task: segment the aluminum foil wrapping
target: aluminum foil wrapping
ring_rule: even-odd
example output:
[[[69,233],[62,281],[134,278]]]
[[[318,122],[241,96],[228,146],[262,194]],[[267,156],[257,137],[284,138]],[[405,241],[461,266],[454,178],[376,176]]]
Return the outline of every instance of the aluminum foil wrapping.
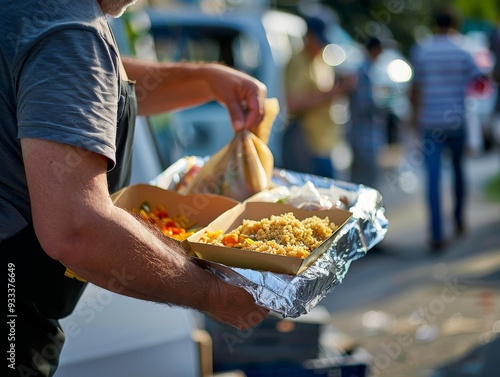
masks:
[[[316,209],[337,207],[349,210],[353,216],[338,232],[330,248],[300,275],[290,275],[232,267],[209,261],[198,261],[225,282],[241,287],[249,292],[258,304],[286,318],[296,318],[309,312],[344,279],[352,262],[366,255],[369,250],[383,239],[388,229],[388,221],[385,216],[382,197],[377,190],[362,185],[279,169],[275,169],[273,177],[273,188],[257,194],[248,200],[273,202],[283,200],[297,207],[307,207]],[[149,183],[167,189],[173,189],[193,164],[203,164],[203,159],[188,157],[178,161]]]

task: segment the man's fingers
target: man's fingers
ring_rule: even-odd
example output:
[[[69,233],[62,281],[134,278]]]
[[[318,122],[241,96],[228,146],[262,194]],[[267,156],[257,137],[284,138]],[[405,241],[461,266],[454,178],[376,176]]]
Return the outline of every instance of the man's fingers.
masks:
[[[245,127],[252,130],[256,130],[262,121],[264,117],[265,111],[265,97],[260,96],[254,97],[254,101],[248,104],[246,114]]]
[[[246,127],[246,122],[244,110],[242,104],[238,101],[230,101],[232,102],[226,104],[226,107],[229,113],[233,127],[235,131],[238,131]]]

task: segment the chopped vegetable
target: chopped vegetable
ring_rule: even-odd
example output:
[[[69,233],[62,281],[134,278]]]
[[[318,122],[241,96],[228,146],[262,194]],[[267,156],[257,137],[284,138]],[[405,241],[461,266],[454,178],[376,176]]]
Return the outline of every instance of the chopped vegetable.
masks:
[[[177,240],[183,240],[194,234],[194,229],[192,229],[197,222],[192,221],[182,214],[177,215],[171,218],[165,208],[162,204],[153,207],[146,201],[141,204],[139,208],[133,208],[132,212],[137,213],[146,221],[148,221],[158,227],[164,235]]]

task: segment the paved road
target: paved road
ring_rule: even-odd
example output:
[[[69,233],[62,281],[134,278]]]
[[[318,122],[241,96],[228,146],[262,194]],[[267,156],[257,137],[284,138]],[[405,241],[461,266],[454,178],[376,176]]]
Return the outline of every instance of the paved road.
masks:
[[[488,358],[487,355],[500,354],[500,236],[500,203],[487,202],[484,197],[484,186],[487,180],[500,171],[500,157],[497,152],[468,158],[466,167],[469,185],[469,200],[467,210],[468,232],[462,239],[454,239],[445,251],[437,255],[430,254],[427,247],[426,212],[422,191],[418,184],[423,182],[421,168],[416,163],[414,171],[403,170],[399,172],[400,184],[396,184],[394,169],[388,170],[388,180],[379,188],[383,196],[389,225],[387,235],[376,250],[372,250],[363,258],[353,263],[343,283],[320,303],[332,314],[332,324],[347,336],[349,341],[361,346],[372,355],[373,376],[395,377],[500,376],[500,358]],[[444,190],[450,189],[451,173],[448,166],[444,172]],[[445,206],[450,214],[451,195],[446,195]],[[473,353],[474,347],[480,347],[478,352]],[[413,188],[411,193],[405,190]]]

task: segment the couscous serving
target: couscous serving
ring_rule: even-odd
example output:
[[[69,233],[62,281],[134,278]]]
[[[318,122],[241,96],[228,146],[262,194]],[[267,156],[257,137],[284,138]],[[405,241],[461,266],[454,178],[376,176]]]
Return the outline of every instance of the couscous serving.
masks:
[[[222,230],[214,231],[206,231],[199,240],[199,242],[220,246],[231,247],[263,253],[274,254],[304,259],[316,248],[333,234],[338,227],[335,223],[331,222],[328,217],[322,218],[315,216],[308,217],[303,220],[298,220],[291,212],[280,215],[273,215],[259,221],[245,219],[239,227],[227,233],[223,233]]]

